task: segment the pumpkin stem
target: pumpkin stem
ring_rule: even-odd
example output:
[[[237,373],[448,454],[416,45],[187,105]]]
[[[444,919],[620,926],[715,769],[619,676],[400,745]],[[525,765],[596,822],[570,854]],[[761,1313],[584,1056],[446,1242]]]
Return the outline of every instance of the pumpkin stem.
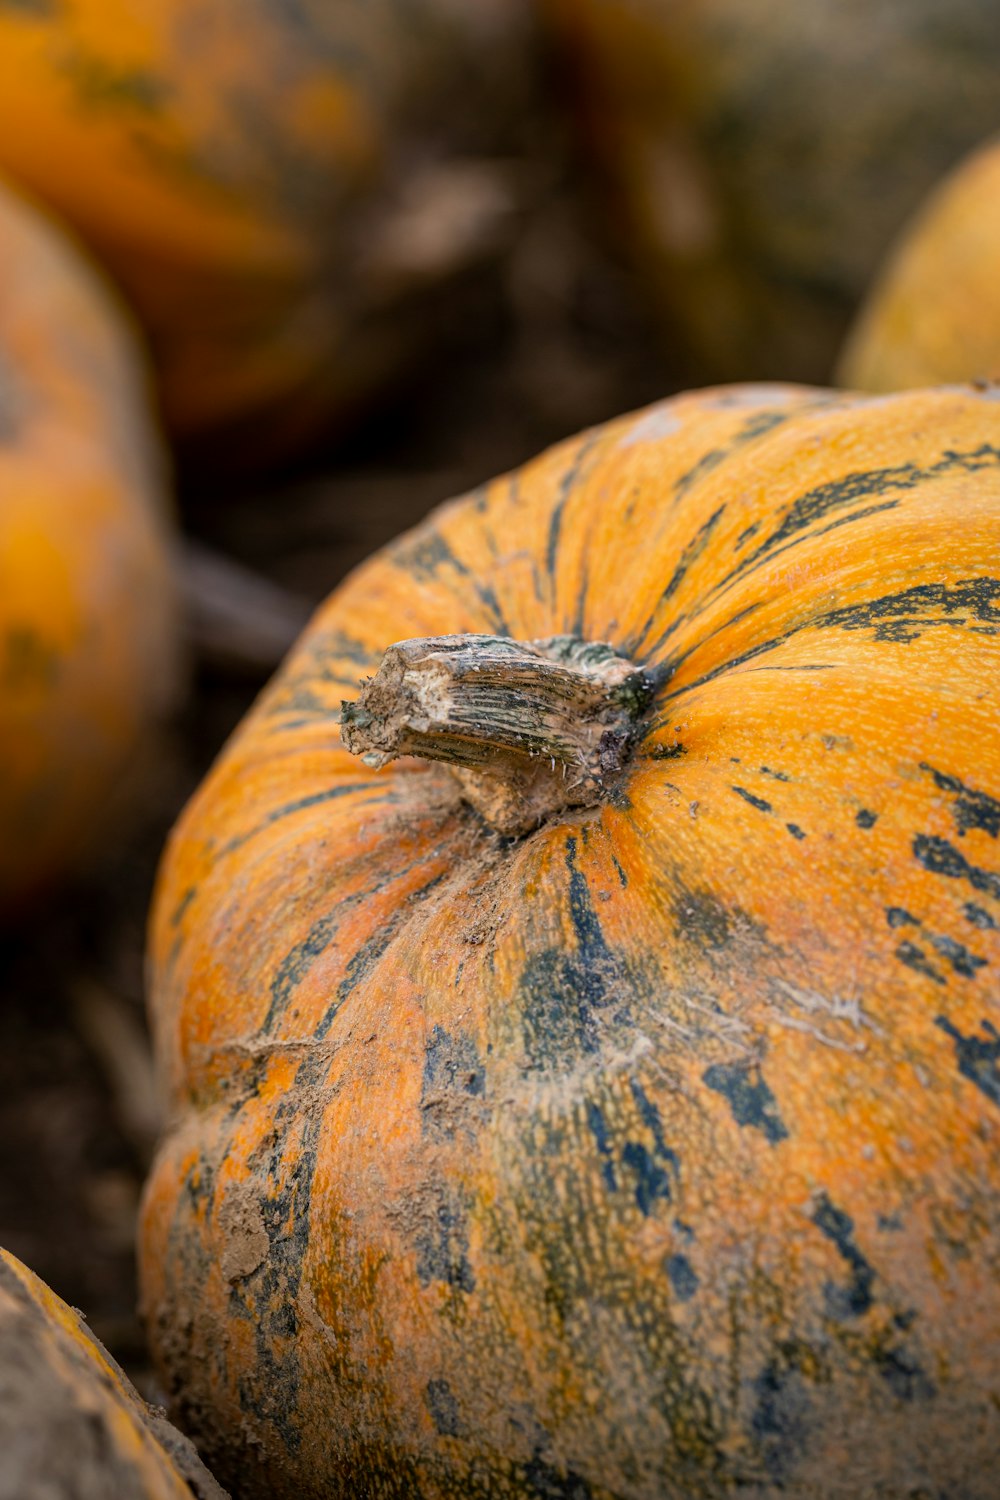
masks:
[[[568,807],[597,803],[628,758],[639,718],[652,697],[652,680],[607,645],[565,636],[529,642],[489,635],[456,635],[403,641],[388,648],[376,675],[363,685],[358,701],[342,704],[341,735],[346,748],[377,768],[404,754],[445,762],[462,787],[463,796],[502,834],[527,833],[547,817]]]

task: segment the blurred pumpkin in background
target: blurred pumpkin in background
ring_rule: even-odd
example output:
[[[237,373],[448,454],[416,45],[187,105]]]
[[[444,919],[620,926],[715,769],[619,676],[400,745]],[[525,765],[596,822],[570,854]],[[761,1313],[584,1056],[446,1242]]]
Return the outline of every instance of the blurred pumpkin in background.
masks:
[[[934,191],[887,260],[849,336],[839,368],[840,383],[859,389],[881,391],[977,379],[1000,381],[1000,142],[998,138],[975,152]]]
[[[0,189],[0,912],[70,868],[100,834],[108,806],[152,722],[171,702],[177,682],[177,638],[167,505],[161,452],[147,404],[147,377],[119,307],[73,246],[6,189]]]
[[[195,1500],[227,1500],[189,1442],[141,1397],[77,1313],[9,1252],[0,1249],[0,1494],[7,1500]]]
[[[234,463],[301,437],[354,407],[419,343],[441,308],[406,307],[410,293],[426,293],[488,249],[508,206],[500,179],[476,168],[481,156],[511,150],[528,75],[527,0],[365,0],[296,0],[63,0],[0,7],[0,166],[72,224],[129,297],[152,346],[168,427],[182,439],[212,438],[214,454]]]
[[[642,263],[663,310],[667,335],[686,357],[689,380],[767,378],[827,380],[847,323],[891,240],[928,190],[966,151],[1000,125],[1000,6],[989,0],[774,0],[543,0],[559,48],[572,62],[587,139],[615,194],[614,234]]]
[[[871,400],[781,385],[687,395],[588,432],[450,506],[367,562],[328,600],[184,812],[164,856],[151,924],[151,1012],[172,1122],[146,1188],[139,1256],[151,1346],[174,1413],[241,1496],[629,1500],[720,1500],[721,1496],[994,1500],[1000,1425],[1000,406],[989,392],[950,390]]]

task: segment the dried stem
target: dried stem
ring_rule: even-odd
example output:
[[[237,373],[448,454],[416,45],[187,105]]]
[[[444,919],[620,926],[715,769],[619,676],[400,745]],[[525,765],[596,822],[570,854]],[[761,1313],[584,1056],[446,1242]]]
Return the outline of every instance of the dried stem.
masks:
[[[648,679],[608,645],[564,637],[524,643],[496,636],[458,635],[404,641],[388,648],[376,676],[365,684],[357,702],[342,705],[342,737],[346,748],[378,767],[399,756],[412,755],[445,762],[459,781],[465,797],[502,833],[524,833],[564,808],[598,802],[624,764],[652,689]]]

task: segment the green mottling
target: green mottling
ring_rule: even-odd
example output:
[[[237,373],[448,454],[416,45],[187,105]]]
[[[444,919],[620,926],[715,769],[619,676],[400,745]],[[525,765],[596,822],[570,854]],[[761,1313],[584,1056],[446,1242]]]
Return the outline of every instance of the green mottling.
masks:
[[[67,59],[63,70],[72,84],[79,102],[89,108],[97,107],[112,110],[133,110],[147,115],[159,112],[170,97],[171,87],[161,78],[145,70],[116,70],[98,57],[77,53]]]
[[[58,653],[38,633],[32,626],[8,626],[5,637],[0,645],[0,688],[9,693],[51,689],[58,676]]]
[[[55,0],[0,0],[0,11],[10,11],[30,19],[47,20],[55,16],[59,8]]]

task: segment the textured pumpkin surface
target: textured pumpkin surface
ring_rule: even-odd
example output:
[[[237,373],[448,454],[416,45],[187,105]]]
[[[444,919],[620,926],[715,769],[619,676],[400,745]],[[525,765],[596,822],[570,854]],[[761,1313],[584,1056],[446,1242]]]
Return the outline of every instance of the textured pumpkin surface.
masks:
[[[157,443],[146,405],[144,375],[117,308],[73,250],[47,225],[0,187],[0,794],[0,909],[61,872],[96,831],[108,800],[152,716],[166,705],[175,685],[176,645],[166,516]]]
[[[0,1495],[5,1500],[181,1500],[225,1500],[224,1493],[205,1470],[190,1443],[141,1398],[77,1313],[10,1253],[0,1249],[0,1443]]]
[[[959,380],[1000,379],[1000,140],[977,151],[936,190],[885,265],[848,341],[838,372],[842,383],[862,390],[887,391]]]
[[[995,393],[954,390],[868,400],[801,388],[757,386],[687,395],[581,436],[441,512],[358,571],[329,601],[190,805],[168,845],[152,925],[152,1008],[173,1121],[146,1190],[141,1257],[148,1327],[172,1403],[241,1495],[666,1497],[932,1495],[988,1500],[1000,1438],[1000,574],[1000,406]],[[526,837],[500,839],[459,800],[448,769],[406,759],[374,772],[338,746],[337,710],[393,640],[453,632],[606,640],[649,673],[657,692],[632,759],[604,804],[554,817]]]
[[[523,29],[524,0],[481,0],[466,9],[447,0],[300,0],[292,6],[281,0],[64,0],[0,6],[0,164],[75,225],[130,296],[154,345],[169,423],[183,434],[242,428],[257,439],[262,416],[300,431],[355,397],[394,360],[400,335],[378,320],[397,292],[379,228],[414,174],[429,164],[505,144],[495,74]]]
[[[561,43],[575,53],[593,142],[619,194],[618,232],[642,258],[674,339],[685,341],[694,377],[827,379],[847,323],[893,237],[932,186],[963,154],[999,126],[1000,9],[990,0],[905,0],[768,0],[748,6],[744,0],[543,0]]]

